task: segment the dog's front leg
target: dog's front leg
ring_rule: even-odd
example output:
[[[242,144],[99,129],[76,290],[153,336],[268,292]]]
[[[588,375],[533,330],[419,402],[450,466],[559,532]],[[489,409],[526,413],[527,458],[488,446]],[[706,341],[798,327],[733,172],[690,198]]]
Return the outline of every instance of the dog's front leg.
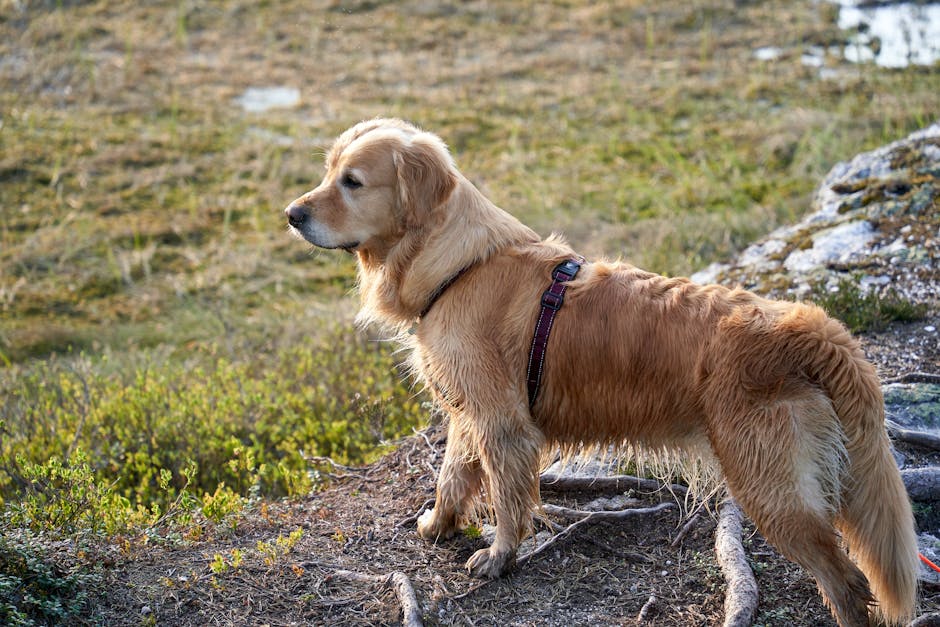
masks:
[[[495,578],[504,574],[514,565],[517,549],[521,540],[530,532],[532,512],[538,501],[538,462],[541,445],[541,437],[538,431],[523,418],[517,421],[503,422],[499,420],[480,422],[486,429],[479,434],[479,448],[481,465],[486,476],[486,484],[496,518],[496,533],[494,543],[488,548],[477,551],[467,562],[467,569],[474,577]]]
[[[482,474],[478,455],[460,420],[455,416],[450,419],[447,446],[438,479],[434,509],[426,510],[419,518],[417,523],[419,536],[434,541],[451,537],[456,531],[462,515],[468,512],[472,507],[472,501],[479,495],[482,479]]]

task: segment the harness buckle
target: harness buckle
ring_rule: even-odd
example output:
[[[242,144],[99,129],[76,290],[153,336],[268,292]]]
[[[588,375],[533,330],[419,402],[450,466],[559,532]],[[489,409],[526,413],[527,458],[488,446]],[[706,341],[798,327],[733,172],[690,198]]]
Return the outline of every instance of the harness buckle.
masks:
[[[542,306],[557,311],[561,308],[564,300],[563,294],[557,294],[551,291],[551,287],[543,293],[541,301]]]
[[[567,260],[555,267],[552,273],[553,280],[563,282],[572,280],[578,272],[581,265],[573,260]]]

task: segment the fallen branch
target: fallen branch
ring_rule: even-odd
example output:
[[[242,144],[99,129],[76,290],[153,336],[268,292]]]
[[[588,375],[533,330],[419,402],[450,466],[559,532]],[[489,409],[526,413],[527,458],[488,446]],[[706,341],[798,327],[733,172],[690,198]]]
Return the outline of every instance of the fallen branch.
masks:
[[[725,612],[724,627],[749,627],[752,623],[758,603],[758,590],[755,578],[747,562],[741,539],[742,531],[742,513],[733,499],[727,499],[719,506],[719,518],[716,534],[715,547],[718,561],[727,583],[725,602]]]
[[[329,577],[368,583],[380,583],[393,589],[401,606],[403,616],[402,623],[405,627],[423,627],[420,610],[413,587],[408,577],[402,572],[396,571],[386,575],[373,575],[345,570],[336,570]]]
[[[921,468],[907,469],[901,470],[901,476],[907,491],[911,499],[917,501],[930,502],[940,500],[940,467],[933,466]]]
[[[940,451],[940,436],[927,432],[908,429],[890,420],[885,421],[887,431],[892,438],[913,445]]]
[[[570,477],[547,473],[540,476],[540,489],[559,492],[564,491],[622,492],[631,489],[653,492],[667,490],[677,495],[684,496],[688,491],[687,487],[676,484],[667,484],[659,480],[642,478],[629,475],[621,475],[605,477]]]

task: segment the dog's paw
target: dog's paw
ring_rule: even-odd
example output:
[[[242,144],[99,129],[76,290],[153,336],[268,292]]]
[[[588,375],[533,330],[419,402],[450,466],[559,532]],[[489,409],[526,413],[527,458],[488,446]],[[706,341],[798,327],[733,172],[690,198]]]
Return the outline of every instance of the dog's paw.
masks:
[[[513,552],[505,551],[494,551],[492,547],[479,550],[468,560],[466,567],[470,575],[478,578],[491,579],[497,578],[508,572],[515,563],[515,557]]]
[[[418,533],[422,538],[433,541],[443,540],[448,539],[454,535],[456,528],[454,525],[446,525],[436,513],[436,510],[432,508],[425,511],[417,520],[417,529]]]

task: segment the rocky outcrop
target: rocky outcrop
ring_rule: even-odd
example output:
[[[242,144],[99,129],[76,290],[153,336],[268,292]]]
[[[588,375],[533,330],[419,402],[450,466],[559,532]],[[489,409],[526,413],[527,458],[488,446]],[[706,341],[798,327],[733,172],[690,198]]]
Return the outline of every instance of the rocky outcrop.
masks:
[[[798,224],[781,228],[746,249],[732,261],[712,265],[692,277],[695,281],[741,285],[756,292],[777,297],[805,298],[821,291],[837,291],[847,280],[865,292],[882,293],[889,290],[910,301],[926,304],[935,319],[940,298],[940,122],[907,137],[834,166],[815,194],[812,212]],[[940,378],[935,362],[927,361],[930,371],[884,387],[889,430],[899,447],[896,457],[919,513],[921,552],[934,562],[940,561],[940,513],[935,491],[940,477],[940,453],[934,444],[940,441]],[[919,332],[936,345],[936,327],[928,322]],[[925,567],[921,574],[923,578],[938,582],[940,575]],[[898,346],[912,345],[913,337]]]
[[[915,302],[925,303],[935,316],[940,297],[940,121],[903,139],[835,165],[817,190],[811,213],[798,224],[781,228],[752,245],[731,261],[714,264],[691,277],[696,281],[739,285],[765,295],[803,298],[815,289],[837,290],[840,283],[850,279],[865,291],[890,289]],[[888,417],[903,427],[940,434],[940,385],[927,381],[885,386]],[[937,330],[928,324],[929,333]]]
[[[825,178],[815,195],[812,212],[798,224],[781,228],[746,249],[735,260],[710,266],[692,277],[695,281],[738,284],[763,294],[806,296],[816,285],[835,287],[843,278],[856,278],[865,289],[890,285],[907,297],[936,304],[939,297],[937,287],[940,282],[940,126],[939,122],[901,140],[836,165]]]

